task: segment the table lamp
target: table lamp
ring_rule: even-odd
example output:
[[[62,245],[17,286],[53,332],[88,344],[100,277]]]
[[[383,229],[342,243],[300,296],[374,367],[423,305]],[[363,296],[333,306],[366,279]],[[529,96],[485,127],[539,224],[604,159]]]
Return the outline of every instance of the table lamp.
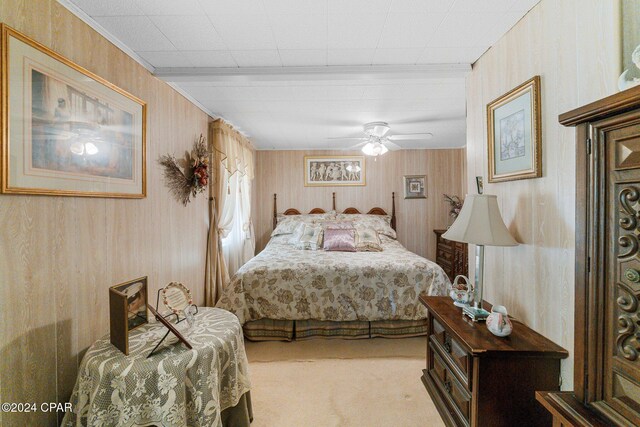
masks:
[[[475,321],[485,319],[490,314],[482,308],[484,253],[484,246],[514,246],[518,245],[509,232],[502,218],[498,207],[496,195],[489,195],[480,194],[476,195],[467,195],[462,208],[456,220],[442,236],[447,240],[476,244],[475,277],[474,296],[473,307],[463,307],[463,313]]]

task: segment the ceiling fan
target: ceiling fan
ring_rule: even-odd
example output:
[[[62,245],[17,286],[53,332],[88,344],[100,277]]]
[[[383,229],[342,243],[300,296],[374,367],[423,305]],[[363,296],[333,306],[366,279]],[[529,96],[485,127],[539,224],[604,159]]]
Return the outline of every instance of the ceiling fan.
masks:
[[[390,150],[395,151],[403,148],[392,141],[409,140],[424,140],[433,138],[433,134],[429,133],[394,134],[388,135],[391,128],[387,122],[378,121],[364,124],[363,129],[365,136],[359,137],[345,137],[329,138],[327,139],[348,140],[360,140],[361,142],[347,149],[354,149],[362,147],[361,149],[364,154],[375,157],[384,154]]]

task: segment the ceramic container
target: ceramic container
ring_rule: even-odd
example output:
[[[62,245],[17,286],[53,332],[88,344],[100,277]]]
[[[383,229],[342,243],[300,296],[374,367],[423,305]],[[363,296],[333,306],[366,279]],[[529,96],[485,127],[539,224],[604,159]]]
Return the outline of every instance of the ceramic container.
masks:
[[[486,325],[490,332],[497,336],[501,337],[505,337],[511,334],[513,327],[508,315],[507,311],[505,307],[500,305],[495,305],[497,306],[493,306],[490,314],[486,320]]]
[[[450,297],[454,300],[454,305],[461,307],[467,306],[473,299],[473,286],[469,283],[469,279],[463,275],[459,275],[455,277],[450,293]],[[460,281],[464,281],[464,284],[460,283]]]

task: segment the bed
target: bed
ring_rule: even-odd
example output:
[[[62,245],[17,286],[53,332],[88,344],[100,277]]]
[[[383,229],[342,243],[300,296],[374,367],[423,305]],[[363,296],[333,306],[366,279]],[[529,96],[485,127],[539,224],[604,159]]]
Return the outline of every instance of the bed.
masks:
[[[284,217],[288,221],[311,221],[315,224],[330,221],[373,221],[378,225],[383,217],[393,231],[383,229],[380,238],[381,252],[335,252],[297,249],[291,242],[291,233],[273,235],[263,251],[240,268],[223,291],[217,306],[233,312],[243,325],[245,336],[252,340],[299,340],[317,337],[338,338],[404,337],[426,335],[426,310],[418,301],[418,294],[445,295],[449,282],[448,277],[438,265],[407,250],[395,238],[395,195],[392,193],[392,214],[388,216],[385,210],[377,207],[370,210],[364,215],[354,208],[348,208],[339,213],[335,212],[335,192],[333,198],[333,210],[328,212],[318,207],[305,216],[295,209],[288,209],[282,214],[277,214],[277,196],[274,194],[274,234],[280,229],[276,227]]]

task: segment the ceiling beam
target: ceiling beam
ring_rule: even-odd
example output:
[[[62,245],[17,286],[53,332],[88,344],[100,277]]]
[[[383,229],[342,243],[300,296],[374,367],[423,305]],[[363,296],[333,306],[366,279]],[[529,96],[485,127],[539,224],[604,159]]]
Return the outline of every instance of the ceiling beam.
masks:
[[[229,68],[205,67],[179,68],[155,68],[154,75],[168,82],[205,82],[219,81],[223,82],[254,81],[330,80],[361,80],[402,79],[457,78],[464,78],[471,70],[471,64],[429,64],[427,65],[381,65],[294,67],[251,67]]]

